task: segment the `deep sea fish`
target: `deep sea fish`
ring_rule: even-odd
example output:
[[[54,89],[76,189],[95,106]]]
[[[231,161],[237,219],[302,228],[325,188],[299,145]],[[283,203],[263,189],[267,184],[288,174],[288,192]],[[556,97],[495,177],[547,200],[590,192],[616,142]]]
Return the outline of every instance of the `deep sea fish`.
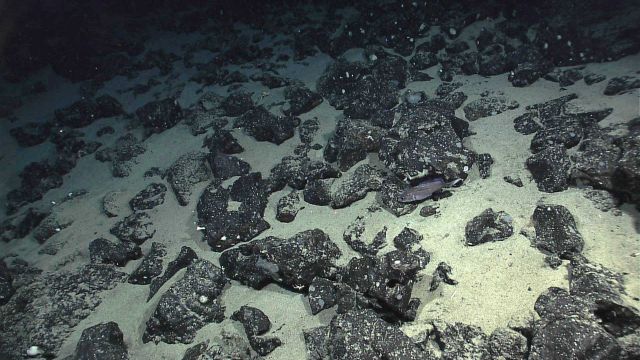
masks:
[[[455,186],[461,183],[463,179],[457,179],[447,183],[440,177],[436,177],[434,178],[426,179],[414,186],[411,186],[407,188],[399,195],[397,200],[402,203],[409,203],[423,200],[432,196],[435,192],[439,191],[443,188],[448,187]]]

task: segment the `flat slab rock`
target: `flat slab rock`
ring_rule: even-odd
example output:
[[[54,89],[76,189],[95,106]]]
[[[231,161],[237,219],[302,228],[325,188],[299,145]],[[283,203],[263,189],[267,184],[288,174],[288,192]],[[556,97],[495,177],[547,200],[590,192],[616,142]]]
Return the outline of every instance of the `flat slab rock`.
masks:
[[[200,259],[193,262],[187,269],[183,278],[174,283],[169,290],[162,295],[154,312],[147,322],[142,341],[146,343],[150,341],[170,343],[182,343],[187,344],[193,341],[198,330],[207,324],[213,322],[220,323],[224,318],[224,309],[218,298],[229,281],[220,268],[205,260]]]

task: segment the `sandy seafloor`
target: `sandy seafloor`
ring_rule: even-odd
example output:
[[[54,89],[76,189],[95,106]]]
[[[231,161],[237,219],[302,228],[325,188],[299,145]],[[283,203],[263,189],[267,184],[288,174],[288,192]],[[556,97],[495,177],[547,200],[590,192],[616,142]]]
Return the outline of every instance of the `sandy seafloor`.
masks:
[[[585,242],[583,254],[592,261],[624,274],[629,304],[640,308],[640,257],[634,255],[640,251],[640,214],[629,204],[621,205],[619,214],[600,211],[584,195],[585,189],[573,187],[558,193],[540,193],[525,166],[532,135],[524,136],[513,130],[513,118],[525,112],[525,107],[573,92],[579,97],[570,103],[580,110],[614,108],[613,113],[600,123],[602,127],[624,123],[639,115],[638,91],[615,96],[602,96],[606,81],[587,86],[582,80],[564,90],[556,83],[542,79],[525,88],[512,87],[505,74],[491,77],[473,76],[455,76],[464,85],[459,89],[469,96],[465,103],[478,99],[483,91],[502,92],[520,103],[519,108],[472,122],[469,129],[477,134],[464,139],[464,145],[478,153],[490,153],[495,161],[488,179],[480,179],[476,167],[454,195],[438,202],[440,211],[437,216],[423,218],[416,212],[397,218],[385,210],[369,214],[366,209],[375,203],[376,192],[347,208],[337,210],[306,204],[292,223],[284,224],[275,219],[275,203],[288,189],[272,194],[265,217],[272,227],[259,236],[287,237],[306,229],[321,228],[344,252],[339,264],[346,264],[355,253],[342,239],[343,231],[359,215],[366,213],[371,235],[386,226],[391,239],[407,225],[425,235],[421,246],[433,255],[412,295],[422,300],[417,319],[401,327],[409,336],[419,333],[432,318],[481,326],[489,334],[497,327],[525,323],[535,316],[533,305],[538,296],[551,286],[568,288],[567,261],[555,271],[544,263],[544,257],[520,231],[531,227],[530,218],[538,201],[563,205],[572,213]],[[57,256],[39,254],[40,245],[31,237],[0,244],[0,254],[17,256],[46,271],[71,269],[89,262],[88,244],[97,237],[113,238],[108,231],[120,218],[108,218],[102,212],[102,198],[109,191],[119,191],[122,207],[151,181],[142,175],[151,167],[166,168],[183,153],[201,148],[204,135],[193,136],[183,123],[145,140],[147,151],[137,158],[137,164],[127,178],[113,178],[109,163],[98,162],[93,156],[84,157],[64,180],[63,186],[48,192],[42,202],[55,201],[74,191],[85,188],[89,193],[53,208],[60,217],[73,219],[73,224],[50,239],[47,243],[63,243]],[[306,298],[272,284],[258,291],[234,281],[222,296],[226,319],[220,324],[212,323],[199,330],[191,345],[142,342],[145,323],[157,303],[159,295],[147,304],[148,287],[123,283],[103,293],[101,305],[77,326],[60,351],[60,356],[72,353],[83,329],[101,322],[116,321],[124,334],[130,358],[178,359],[192,345],[216,336],[223,330],[244,336],[241,325],[228,318],[240,305],[251,305],[263,310],[273,323],[271,334],[279,337],[284,343],[266,358],[271,359],[297,359],[306,357],[302,330],[327,324],[335,312],[332,308],[312,317]],[[54,146],[48,142],[31,148],[20,148],[7,130],[24,122],[50,119],[55,109],[64,107],[79,99],[79,84],[73,84],[56,75],[49,69],[44,69],[28,80],[40,80],[47,86],[47,92],[23,99],[24,104],[14,112],[19,122],[0,121],[0,208],[5,208],[5,193],[19,186],[19,172],[28,163],[42,159]],[[105,83],[96,95],[109,94],[118,99],[129,114],[152,99],[157,92],[160,99],[176,93],[183,108],[197,102],[199,85],[188,80],[194,73],[179,61],[174,64],[175,78],[160,76],[157,69],[144,71],[135,79],[119,77]],[[195,208],[199,195],[206,186],[206,181],[195,187],[189,206],[181,207],[172,192],[168,191],[164,204],[148,212],[157,230],[152,240],[167,245],[165,263],[173,259],[182,246],[191,246],[201,257],[217,264],[219,254],[210,251],[197,230]],[[470,247],[463,244],[465,224],[488,207],[506,212],[512,216],[515,234],[504,241]],[[246,150],[237,156],[251,164],[252,170],[265,174],[300,143],[298,135],[278,146],[267,142],[258,142],[234,128],[232,132]],[[320,54],[298,63],[290,60],[287,67],[279,70],[281,76],[300,80],[314,91],[317,79],[332,60],[328,55]],[[314,142],[325,145],[341,113],[326,102],[299,117],[303,120],[318,117],[321,126]],[[614,77],[639,71],[640,55],[633,55],[613,62],[587,64],[584,71]],[[180,54],[181,45],[195,42],[199,36],[162,33],[145,44],[148,49],[159,48]],[[440,286],[434,294],[428,291],[430,275],[441,260],[452,266],[457,286]],[[110,124],[117,132],[99,139],[107,146],[123,133],[128,120],[120,118],[100,119],[82,130],[90,140],[99,128]],[[258,104],[268,104],[283,101],[283,88],[269,90],[258,83],[243,83],[242,88],[253,92],[256,101],[265,90],[269,92]],[[438,66],[425,71],[435,78],[426,82],[410,82],[407,88],[432,94],[441,82],[436,75]],[[117,91],[144,82],[153,77],[162,84],[137,97]],[[480,21],[464,29],[460,37],[472,43],[478,30],[491,22]],[[525,186],[518,188],[502,180],[505,175],[520,176]],[[362,60],[363,49],[352,49],[345,55],[351,59]],[[211,86],[203,89],[227,96],[227,87]],[[206,62],[213,54],[201,50],[196,57],[197,62]],[[2,90],[8,94],[22,85],[3,84]],[[139,261],[131,261],[122,270],[130,274]],[[160,294],[179,278],[183,270],[160,289]],[[310,156],[322,157],[322,150],[312,150]],[[145,254],[153,241],[147,241],[142,247]],[[376,163],[375,155],[371,154],[365,162]],[[465,118],[460,106],[455,116]],[[278,106],[270,110],[278,114]]]

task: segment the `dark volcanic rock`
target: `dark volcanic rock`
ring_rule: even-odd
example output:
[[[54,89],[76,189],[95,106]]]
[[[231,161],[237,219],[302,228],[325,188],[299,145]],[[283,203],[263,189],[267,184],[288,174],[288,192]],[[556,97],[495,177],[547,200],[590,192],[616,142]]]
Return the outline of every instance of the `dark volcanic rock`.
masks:
[[[284,93],[285,99],[288,100],[288,106],[282,111],[287,115],[298,116],[311,110],[322,103],[323,99],[319,94],[310,90],[303,85],[293,85],[285,88]]]
[[[20,188],[12,190],[7,193],[7,215],[11,215],[17,212],[19,208],[27,204],[40,200],[47,191],[62,186],[63,182],[63,176],[66,172],[55,165],[50,164],[46,159],[39,162],[32,162],[25,166],[19,175],[20,179]]]
[[[149,289],[150,289],[147,301],[151,299],[164,284],[180,270],[190,265],[198,259],[198,257],[194,250],[186,246],[183,246],[175,259],[168,264],[164,273],[161,277],[157,277],[152,280]],[[158,265],[153,265],[154,267],[158,267]],[[161,266],[158,270],[161,271]]]
[[[489,153],[486,153],[482,154],[478,154],[477,159],[478,167],[481,178],[485,179],[489,177],[491,173],[491,166],[494,162],[492,157]]]
[[[210,129],[219,130],[228,124],[227,119],[220,117],[223,115],[223,111],[219,107],[218,101],[212,96],[208,96],[208,99],[200,99],[200,101],[194,110],[188,112],[185,118],[185,122],[189,127],[191,131],[191,134],[195,136],[206,133]],[[206,93],[203,97],[207,95]]]
[[[559,192],[567,189],[569,185],[569,179],[571,167],[571,163],[564,147],[562,146],[552,146],[545,149],[538,153],[533,155],[527,159],[526,164],[533,177],[536,182],[538,189],[545,192]]]
[[[337,290],[335,284],[331,281],[327,279],[319,277],[315,277],[309,287],[308,299],[312,315],[315,315],[321,311],[335,306],[337,302]]]
[[[544,128],[538,123],[539,119],[535,113],[531,112],[528,112],[519,116],[514,119],[514,129],[518,132],[524,135],[528,135],[536,132]]]
[[[188,349],[182,358],[182,360],[209,360],[217,358],[239,360],[256,360],[255,356],[246,340],[239,335],[222,332],[222,334],[213,338],[213,343],[208,339]]]
[[[469,103],[463,108],[465,116],[468,120],[473,121],[485,117],[493,116],[509,110],[515,109],[519,107],[519,103],[514,100],[511,100],[504,96],[490,96],[486,97],[483,97]]]
[[[251,171],[250,165],[246,162],[234,156],[224,154],[216,151],[217,152],[211,152],[207,157],[209,164],[214,176],[223,180],[228,179],[232,177],[246,175]]]
[[[501,74],[506,72],[508,68],[508,58],[503,45],[499,44],[493,44],[481,50],[478,54],[478,74],[485,76],[491,76]]]
[[[273,89],[283,87],[289,85],[290,80],[279,76],[274,75],[268,72],[264,72],[264,73],[251,76],[251,80],[261,82],[262,84],[270,89]]]
[[[465,230],[465,244],[472,246],[488,242],[501,241],[513,235],[512,217],[503,211],[495,212],[490,207],[480,214],[467,223]]]
[[[164,245],[157,242],[153,242],[148,254],[143,259],[135,270],[131,274],[128,279],[128,282],[132,284],[143,285],[151,284],[151,281],[162,273],[162,264],[164,256],[166,256],[166,250]]]
[[[589,73],[584,76],[584,80],[587,85],[592,85],[603,81],[606,79],[606,75],[601,74],[597,74]]]
[[[581,235],[578,231],[573,217],[569,211],[564,207],[560,205],[553,205],[541,204],[536,207],[532,219],[534,223],[536,234],[535,243],[537,248],[542,251],[557,255],[564,259],[569,259],[572,255],[579,254],[582,250],[584,245],[584,241]]]
[[[503,178],[504,181],[513,185],[517,187],[523,187],[524,185],[522,181],[519,177],[516,177],[510,176],[509,175],[504,177]]]
[[[5,305],[0,306],[0,316],[2,320],[3,331],[14,335],[0,337],[0,353],[7,359],[24,359],[25,351],[36,344],[43,353],[53,357],[59,356],[58,352],[63,343],[81,322],[91,314],[101,304],[103,296],[102,292],[113,288],[126,278],[126,274],[115,270],[114,265],[93,264],[80,267],[72,271],[42,272],[25,264],[14,266],[13,274],[16,292]]]
[[[412,293],[418,271],[424,269],[430,260],[430,254],[423,251],[414,253],[409,251],[399,250],[394,250],[379,258],[368,256],[361,258],[352,258],[342,273],[342,281],[354,290],[368,297],[375,308],[387,313],[390,318],[410,320],[415,319],[417,309],[421,300],[411,298]]]
[[[136,115],[141,124],[152,133],[160,133],[174,126],[183,119],[183,111],[175,98],[167,98],[165,99],[148,103],[136,110]]]
[[[197,205],[198,225],[204,228],[204,238],[214,251],[222,251],[240,242],[249,241],[270,227],[269,223],[263,219],[264,213],[267,203],[269,194],[267,184],[261,177],[260,173],[252,173],[242,176],[236,180],[230,189],[225,189],[221,187],[218,181],[214,180],[204,191],[200,197]],[[239,206],[233,208],[229,207],[230,201],[239,202]]]
[[[420,70],[425,70],[431,67],[436,65],[438,62],[437,56],[433,52],[427,51],[416,51],[415,55],[411,58],[410,63],[415,69]]]
[[[3,260],[0,260],[0,306],[4,305],[8,302],[15,292],[15,290],[12,284],[13,280],[11,273]]]
[[[347,178],[339,184],[332,190],[331,199],[331,208],[344,208],[359,200],[363,199],[369,191],[378,191],[381,187],[384,176],[383,172],[367,164],[363,164],[356,168],[352,175]]]
[[[14,239],[21,239],[25,237],[45,219],[49,214],[48,212],[44,212],[30,207],[28,210],[16,216],[4,220],[0,226],[0,239],[5,242],[8,242]]]
[[[344,115],[353,118],[370,118],[372,115],[381,110],[388,110],[392,108],[398,103],[397,96],[397,87],[393,85],[391,81],[387,81],[373,77],[367,77],[358,81],[353,93],[348,96],[351,100],[347,104],[344,109]]]
[[[593,358],[606,359],[632,359],[638,356],[637,347],[625,345],[624,336],[637,332],[640,325],[640,315],[638,311],[601,296],[592,297],[574,293],[572,284],[571,294],[564,289],[552,287],[538,297],[535,306],[535,310],[542,318],[535,323],[529,359],[540,359],[556,358],[568,355],[574,357],[581,356],[586,353],[592,354]],[[608,279],[597,279],[592,276],[600,271],[592,265],[588,263],[585,275],[590,278],[587,283],[596,281],[600,284],[606,284]]]
[[[139,246],[132,242],[125,242],[117,244],[103,238],[99,238],[92,241],[89,246],[90,259],[92,263],[114,264],[117,266],[122,267],[126,265],[129,260],[136,260],[143,256]]]
[[[11,136],[15,138],[19,145],[23,147],[29,147],[37,145],[42,143],[48,139],[51,131],[51,127],[52,127],[50,123],[34,123],[32,122],[16,128],[12,128],[9,132]]]
[[[435,336],[444,347],[443,355],[443,359],[490,359],[489,352],[488,336],[479,327],[460,323],[456,323],[452,324],[438,321],[435,320],[433,333]]]
[[[171,344],[179,342],[187,344],[192,342],[198,330],[208,324],[213,322],[220,323],[224,318],[224,308],[218,299],[229,281],[222,270],[208,261],[200,259],[195,261],[187,268],[183,278],[174,283],[161,297],[153,314],[147,322],[142,342],[163,342]]]
[[[567,103],[577,97],[574,93],[548,101],[544,103],[527,106],[527,112],[514,119],[514,128],[519,132],[526,135],[536,133],[531,142],[531,152],[539,152],[550,147],[561,145],[568,149],[573,147],[586,138],[591,137],[600,132],[596,124],[610,115],[613,109],[609,108],[594,111],[578,112],[568,109]]]
[[[580,141],[583,135],[583,128],[579,124],[568,122],[559,127],[552,127],[538,130],[531,141],[531,151],[535,153],[539,152],[549,147],[560,145],[568,149],[577,145]]]
[[[434,205],[426,205],[421,208],[419,212],[419,215],[423,217],[427,217],[436,215],[440,212],[438,206]]]
[[[527,359],[528,351],[529,351],[527,338],[519,332],[509,328],[499,328],[494,330],[488,340],[490,358],[499,359],[523,360]]]
[[[566,87],[574,84],[578,81],[584,78],[581,72],[577,69],[568,69],[561,72],[559,79],[559,85],[562,87]]]
[[[411,228],[405,227],[395,238],[394,236],[393,242],[395,247],[401,250],[411,250],[414,246],[419,244],[423,240],[423,236],[417,231]]]
[[[409,113],[403,114],[388,134],[383,138],[378,155],[387,168],[401,179],[409,180],[418,178],[435,177],[442,177],[446,181],[467,177],[467,173],[474,161],[473,153],[464,147],[451,124],[451,115],[425,107],[416,107]]]
[[[411,213],[417,208],[417,204],[400,202],[398,199],[406,187],[406,184],[397,179],[395,176],[388,176],[383,182],[379,194],[378,202],[382,205],[382,207],[389,211],[397,217]]]
[[[298,192],[294,190],[287,195],[283,196],[278,202],[276,209],[276,220],[287,223],[292,222],[295,218],[298,212],[302,208],[299,204],[300,200]]]
[[[307,288],[315,277],[330,277],[335,270],[335,260],[342,254],[338,248],[325,233],[318,229],[314,229],[301,232],[288,239],[269,237],[257,240],[226,251],[220,256],[220,262],[229,277],[254,288],[258,289],[271,282],[276,282],[297,290],[302,290]]]
[[[317,356],[312,359],[344,359],[363,360],[367,359],[412,360],[424,359],[426,354],[405,334],[396,326],[387,323],[381,319],[371,310],[359,310],[337,315],[333,318],[329,327],[316,331],[306,331],[305,336],[305,342],[309,351]]]
[[[594,301],[599,306],[608,307],[614,304],[623,305],[623,295],[627,293],[624,288],[624,278],[622,274],[613,271],[599,264],[593,263],[581,255],[574,255],[571,259],[569,268],[570,286],[570,291],[572,295],[579,296],[590,301]],[[628,327],[636,327],[640,326],[639,315],[636,315],[634,320],[624,324],[614,317],[606,319],[606,321],[603,325],[610,332],[615,333],[618,337],[621,333],[630,332]]]
[[[368,121],[344,118],[339,121],[334,134],[329,140],[325,148],[324,153],[325,160],[332,162],[338,161],[338,166],[342,171],[346,171],[358,162],[366,158],[367,153],[372,152],[376,152],[379,150],[382,137],[386,134],[386,130],[378,126],[371,125]]]
[[[258,336],[249,338],[249,342],[252,348],[261,356],[265,356],[269,354],[278,347],[282,345],[282,343],[280,339],[276,337],[256,337]]]
[[[511,70],[508,79],[514,87],[522,87],[530,85],[547,73],[554,67],[550,60],[542,54],[538,48],[530,44],[523,44],[514,50],[508,52],[507,57],[508,66]]]
[[[167,179],[180,205],[184,206],[188,205],[193,187],[198,183],[209,180],[210,176],[210,172],[206,164],[206,154],[199,152],[189,152],[179,157],[169,168],[166,173]]]
[[[451,266],[444,262],[440,262],[437,266],[433,273],[432,278],[430,285],[429,291],[433,292],[437,289],[442,282],[449,285],[456,285],[459,283],[455,279],[451,278],[451,274],[453,270]]]
[[[224,154],[235,154],[240,153],[244,151],[244,149],[233,136],[229,131],[225,130],[216,131],[213,135],[205,137],[204,145],[209,149],[211,153],[218,152],[218,151]]]
[[[167,188],[164,184],[160,183],[151,183],[141,191],[132,198],[129,203],[130,206],[133,211],[148,210],[160,205],[164,203],[165,195]]]
[[[637,88],[640,88],[640,78],[630,76],[614,77],[609,81],[604,91],[604,95],[616,95],[625,93]]]
[[[536,81],[543,75],[543,71],[538,64],[526,62],[524,63],[518,64],[516,68],[512,70],[508,78],[514,87],[524,87],[532,84]]]
[[[318,179],[309,181],[303,191],[303,197],[305,202],[315,205],[321,206],[325,206],[331,204],[331,187],[335,180],[330,178],[331,179]]]
[[[117,323],[112,322],[98,324],[83,330],[80,338],[76,346],[75,354],[69,360],[87,360],[92,359],[117,360],[128,359],[127,347],[124,341],[124,337],[122,332],[119,328]]]
[[[241,322],[248,337],[262,335],[269,331],[271,327],[271,323],[266,314],[259,309],[249,306],[242,306],[239,310],[235,311],[230,318],[237,321]]]
[[[221,107],[224,111],[226,116],[239,116],[243,114],[247,111],[254,108],[254,103],[251,97],[252,93],[239,91],[231,94],[221,103]]]
[[[354,250],[364,255],[376,255],[381,248],[387,245],[386,242],[386,234],[387,228],[385,227],[372,238],[374,239],[369,239],[365,238],[365,232],[366,226],[363,216],[358,216],[346,229],[343,234],[344,241]]]
[[[309,157],[301,155],[302,156],[291,155],[293,156],[285,156],[280,163],[273,167],[270,172],[270,179],[274,184],[273,190],[280,190],[286,185],[298,190],[302,190],[306,187],[308,182],[320,179],[336,178],[340,176],[340,171],[330,164],[322,161],[311,160]]]
[[[241,322],[243,326],[252,348],[260,355],[265,356],[272,352],[276,348],[282,344],[278,338],[274,337],[257,337],[267,332],[271,327],[271,323],[267,316],[259,309],[248,306],[242,306],[239,310],[233,313],[231,319]]]
[[[124,113],[121,104],[114,98],[108,95],[104,95],[94,99],[84,99],[76,102],[66,108],[60,109],[55,111],[56,123],[61,126],[76,128],[84,127],[89,125],[94,121],[103,118],[119,115]]]
[[[630,133],[624,136],[615,136],[601,133],[590,137],[582,141],[573,157],[574,166],[571,177],[581,183],[588,183],[595,187],[606,189],[637,203],[640,201],[640,165],[640,130],[630,127]]]
[[[145,145],[138,140],[135,135],[129,133],[117,139],[115,143],[112,147],[104,148],[95,153],[95,158],[101,162],[112,161],[112,173],[114,177],[125,177],[129,175],[132,163],[137,156],[143,154],[146,150]]]
[[[116,224],[110,229],[110,233],[117,237],[119,239],[124,242],[132,242],[139,245],[143,244],[147,240],[153,237],[156,231],[153,227],[153,225],[148,214],[144,212],[137,212],[128,216]]]
[[[397,104],[397,96],[398,88],[402,87],[405,79],[400,78],[394,79],[398,85],[394,87],[386,69],[391,70],[391,77],[395,71],[394,65],[390,63],[382,63],[377,69],[377,75],[366,76],[373,71],[361,63],[350,63],[343,60],[339,60],[328,66],[324,73],[319,79],[317,83],[318,92],[333,106],[339,110],[343,110],[346,116],[354,118],[368,118],[377,111],[383,109],[390,109]]]
[[[313,141],[316,134],[320,128],[320,124],[318,118],[313,118],[303,121],[299,128],[299,133],[301,142],[305,144],[311,144]]]
[[[243,115],[238,118],[234,124],[234,128],[244,128],[247,133],[258,141],[268,141],[278,145],[294,136],[294,128],[299,125],[301,119],[291,116],[277,116],[272,114],[263,106],[259,106],[248,110]]]

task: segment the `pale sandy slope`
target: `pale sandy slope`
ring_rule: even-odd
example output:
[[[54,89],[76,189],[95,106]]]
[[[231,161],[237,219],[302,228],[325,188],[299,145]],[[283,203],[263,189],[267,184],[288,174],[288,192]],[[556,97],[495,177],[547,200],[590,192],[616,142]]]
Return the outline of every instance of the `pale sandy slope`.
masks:
[[[606,81],[588,87],[581,81],[561,92],[558,85],[543,79],[526,88],[513,88],[504,74],[489,78],[474,76],[455,79],[464,83],[462,89],[472,102],[484,91],[503,92],[520,103],[520,108],[473,122],[470,128],[477,134],[465,140],[465,145],[479,153],[489,152],[495,160],[490,179],[480,179],[475,169],[465,184],[451,197],[439,202],[440,216],[421,218],[417,212],[397,218],[385,211],[375,213],[366,219],[373,234],[387,225],[389,240],[408,225],[424,235],[423,247],[432,253],[432,259],[413,295],[422,299],[417,321],[403,325],[408,334],[419,333],[432,318],[480,325],[487,333],[500,326],[525,323],[533,314],[533,305],[538,295],[550,286],[568,287],[566,264],[554,271],[544,264],[544,255],[530,245],[530,241],[519,233],[522,228],[530,227],[529,219],[539,199],[566,206],[574,216],[586,243],[584,253],[589,259],[626,274],[627,289],[631,297],[640,297],[640,258],[630,256],[639,251],[639,240],[634,225],[640,217],[630,206],[625,206],[621,216],[600,212],[584,195],[584,190],[573,188],[553,195],[539,192],[524,166],[531,137],[516,133],[512,125],[513,118],[524,112],[524,107],[572,92],[580,96],[572,102],[579,109],[615,108],[613,114],[602,122],[603,126],[625,122],[638,115],[637,92],[608,98],[601,95]],[[0,245],[0,254],[14,253],[45,270],[70,269],[88,262],[88,243],[99,236],[111,238],[108,230],[118,219],[109,219],[101,213],[101,200],[105,193],[119,190],[124,216],[129,213],[125,203],[152,180],[143,178],[143,173],[152,166],[166,167],[186,151],[200,149],[203,136],[193,137],[184,124],[147,139],[147,152],[138,158],[139,166],[135,167],[128,178],[112,178],[108,164],[93,160],[92,156],[80,160],[77,167],[65,178],[62,188],[50,191],[42,202],[59,199],[72,190],[87,189],[89,194],[54,208],[58,215],[74,219],[73,225],[50,239],[50,243],[64,245],[57,256],[39,255],[37,242],[30,238]],[[285,344],[270,355],[268,359],[296,359],[305,357],[302,330],[328,323],[334,313],[332,308],[312,317],[305,297],[272,285],[257,291],[234,282],[223,296],[227,320],[220,324],[211,324],[198,331],[196,343],[211,338],[223,330],[243,334],[240,324],[227,319],[241,304],[261,308],[272,321],[274,330],[270,334],[279,336]],[[151,314],[160,296],[145,304],[148,287],[123,284],[104,294],[101,306],[80,324],[61,350],[62,355],[72,353],[82,329],[100,322],[116,321],[125,335],[131,358],[177,359],[181,357],[188,345],[142,344],[141,339],[147,317]],[[293,223],[283,224],[275,220],[275,203],[286,190],[271,196],[266,216],[272,228],[263,234],[287,237],[303,230],[317,227],[327,232],[343,251],[342,264],[355,255],[342,240],[342,233],[350,222],[376,202],[374,193],[346,209],[336,210],[306,204]],[[153,240],[166,244],[169,252],[165,264],[185,245],[195,248],[201,257],[216,262],[218,255],[207,250],[195,228],[195,203],[206,182],[196,188],[189,207],[180,207],[172,193],[168,193],[164,204],[149,212],[158,230]],[[130,113],[151,99],[150,94],[160,88],[162,97],[179,93],[181,105],[188,106],[197,100],[196,85],[187,81],[192,72],[176,62],[176,71],[180,76],[137,98],[115,92],[158,74],[150,70],[132,81],[117,77],[98,92],[116,96]],[[29,99],[16,113],[22,122],[50,118],[54,110],[78,99],[77,88],[46,70],[37,75],[48,85],[48,92]],[[463,243],[465,223],[488,207],[507,212],[513,217],[516,235],[502,242],[466,247]],[[27,163],[41,158],[53,147],[49,144],[21,150],[6,130],[14,125],[2,121],[0,125],[0,150],[4,156],[0,161],[0,195],[18,185],[18,172]],[[234,129],[234,134],[246,150],[240,157],[265,174],[300,142],[297,136],[279,146],[257,142]],[[331,60],[325,55],[318,55],[301,64],[290,64],[281,75],[297,78],[313,89],[317,79]],[[316,116],[322,124],[316,140],[324,146],[340,114],[325,102],[302,117],[302,121]],[[612,77],[636,72],[640,57],[636,55],[609,63],[587,65],[586,70]],[[434,293],[428,293],[429,276],[440,261],[445,261],[453,267],[458,286],[442,286]],[[108,145],[124,130],[127,120],[104,119],[83,130],[90,137],[103,125],[115,126],[117,133],[100,139]],[[152,46],[179,49],[179,44],[193,42],[197,37],[164,35]],[[439,82],[435,67],[428,72],[437,80],[409,84],[409,88],[433,93]],[[526,184],[520,189],[502,181],[504,175],[520,176]],[[268,104],[282,100],[282,89],[271,90],[262,103]],[[472,37],[482,23],[464,30],[462,38]],[[265,88],[248,84],[247,88],[259,95]],[[138,263],[132,262],[123,269],[130,273]],[[224,96],[227,89],[212,87]],[[361,52],[352,50],[349,57],[357,57]],[[364,162],[377,163],[374,155]],[[142,246],[145,254],[150,245],[149,241]],[[180,274],[160,291],[167,289]],[[321,157],[321,150],[310,155]],[[2,195],[0,205],[4,208],[5,202]],[[460,108],[456,115],[464,118]],[[206,59],[207,52],[198,55]]]

